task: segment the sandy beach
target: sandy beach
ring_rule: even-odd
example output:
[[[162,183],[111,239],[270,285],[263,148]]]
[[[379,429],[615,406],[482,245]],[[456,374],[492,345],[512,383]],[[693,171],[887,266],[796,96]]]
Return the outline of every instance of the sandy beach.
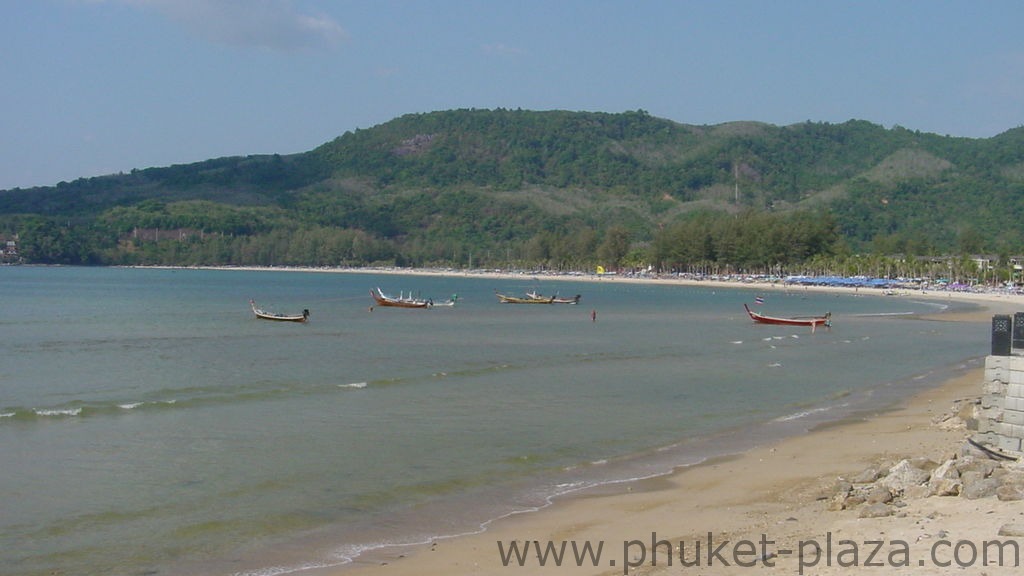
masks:
[[[570,282],[631,283],[730,289],[744,289],[763,293],[778,292],[818,292],[853,295],[881,295],[884,291],[877,289],[835,286],[807,286],[736,278],[732,280],[710,279],[697,279],[681,276],[628,275],[566,274],[546,273],[533,271],[529,272],[419,268],[338,268],[334,267],[318,268],[294,267],[200,266],[193,269],[252,271],[270,270],[315,273],[383,274],[409,276],[468,277],[538,282]],[[908,297],[940,301],[951,301],[956,300],[976,303],[984,308],[973,313],[962,315],[945,314],[942,319],[949,321],[969,321],[988,322],[993,314],[1011,313],[1024,309],[1024,295],[997,291],[975,292],[933,290],[894,290],[894,297]],[[154,266],[150,268],[178,268]]]
[[[546,509],[496,520],[482,532],[404,548],[384,549],[359,558],[354,564],[317,572],[334,575],[398,576],[420,574],[478,575],[540,572],[597,575],[626,574],[672,574],[687,570],[705,574],[737,574],[752,570],[790,574],[838,574],[862,567],[885,573],[940,574],[954,568],[973,574],[1011,573],[1024,561],[1015,548],[1024,538],[999,534],[1002,527],[1024,524],[1024,500],[928,495],[911,490],[889,505],[890,515],[864,519],[864,506],[836,506],[836,495],[848,481],[875,470],[886,470],[906,459],[939,463],[965,454],[969,432],[957,412],[981,396],[983,370],[974,369],[886,411],[870,414],[699,465],[683,468],[668,476],[615,486],[559,499]],[[905,297],[971,301],[980,306],[970,312],[934,315],[934,320],[989,323],[993,314],[1010,314],[1024,307],[1018,295],[929,292],[914,293]],[[600,282],[655,282],[688,285],[692,281],[589,277]],[[767,290],[795,290],[781,285],[748,285],[721,281],[721,287]],[[855,293],[854,288],[798,288]],[[446,272],[402,270],[394,273],[442,274]]]

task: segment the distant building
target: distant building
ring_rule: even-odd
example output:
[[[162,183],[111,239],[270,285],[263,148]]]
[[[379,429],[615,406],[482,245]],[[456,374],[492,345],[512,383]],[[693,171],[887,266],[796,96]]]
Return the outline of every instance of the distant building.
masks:
[[[20,261],[20,257],[18,247],[18,238],[16,234],[11,237],[4,237],[0,236],[0,258],[0,262],[7,263],[11,263]]]

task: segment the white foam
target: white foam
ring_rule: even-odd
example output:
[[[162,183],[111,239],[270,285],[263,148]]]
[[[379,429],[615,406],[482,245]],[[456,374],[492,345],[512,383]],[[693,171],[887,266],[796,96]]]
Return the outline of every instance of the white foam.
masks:
[[[75,408],[71,409],[38,409],[34,411],[36,415],[43,416],[79,416],[82,410],[81,408]]]
[[[822,407],[814,409],[803,411],[777,418],[775,421],[780,422],[787,422],[807,417],[819,413],[825,412],[831,410],[831,407]]]
[[[133,402],[135,403],[130,403],[118,404],[118,407],[125,410],[130,410],[141,406],[144,402]]]
[[[349,563],[352,560],[342,561],[343,562],[326,563],[309,562],[288,567],[286,566],[278,566],[268,567],[246,572],[235,572],[233,576],[279,576],[309,570],[330,568]]]
[[[368,382],[354,382],[356,383],[342,384],[337,385],[340,388],[348,388],[361,389],[366,388]]]
[[[6,412],[4,413],[0,413],[0,418],[4,418],[13,417],[17,414],[14,412]]]

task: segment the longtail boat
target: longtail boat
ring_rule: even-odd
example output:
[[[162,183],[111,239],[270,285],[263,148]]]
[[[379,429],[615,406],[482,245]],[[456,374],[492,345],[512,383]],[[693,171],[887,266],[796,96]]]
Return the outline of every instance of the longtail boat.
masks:
[[[573,297],[569,298],[558,297],[557,293],[551,303],[558,304],[578,304],[581,297],[580,293]],[[543,296],[535,292],[529,292],[526,294],[530,299],[545,300],[549,297]]]
[[[822,325],[827,327],[831,327],[831,313],[829,312],[822,316],[818,316],[802,318],[797,317],[791,318],[786,318],[769,316],[754,312],[744,302],[744,307],[752,320],[757,323],[780,325],[803,326],[809,326],[813,328],[817,326]]]
[[[256,318],[266,320],[288,322],[307,322],[310,313],[308,309],[304,309],[301,315],[288,315],[284,314],[267,312],[258,307],[254,300],[250,299],[250,304],[253,312]]]
[[[509,296],[496,292],[495,293],[501,303],[518,304],[554,304],[555,296],[535,298],[528,295],[525,297],[519,297]]]
[[[401,295],[397,297],[385,295],[379,287],[369,292],[379,306],[390,307],[415,308],[429,308],[433,306],[433,302],[430,300]]]

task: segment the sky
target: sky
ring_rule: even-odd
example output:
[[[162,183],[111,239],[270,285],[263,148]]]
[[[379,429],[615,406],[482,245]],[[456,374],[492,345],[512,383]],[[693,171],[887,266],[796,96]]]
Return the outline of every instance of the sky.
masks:
[[[988,138],[1024,124],[1024,2],[1017,0],[15,0],[0,0],[0,189],[54,185],[62,181],[220,157],[308,151],[347,132],[375,126],[406,114],[469,108],[622,112],[636,110],[684,124],[710,125],[733,121],[758,121],[781,126],[808,121],[838,123],[853,119],[956,137]]]

